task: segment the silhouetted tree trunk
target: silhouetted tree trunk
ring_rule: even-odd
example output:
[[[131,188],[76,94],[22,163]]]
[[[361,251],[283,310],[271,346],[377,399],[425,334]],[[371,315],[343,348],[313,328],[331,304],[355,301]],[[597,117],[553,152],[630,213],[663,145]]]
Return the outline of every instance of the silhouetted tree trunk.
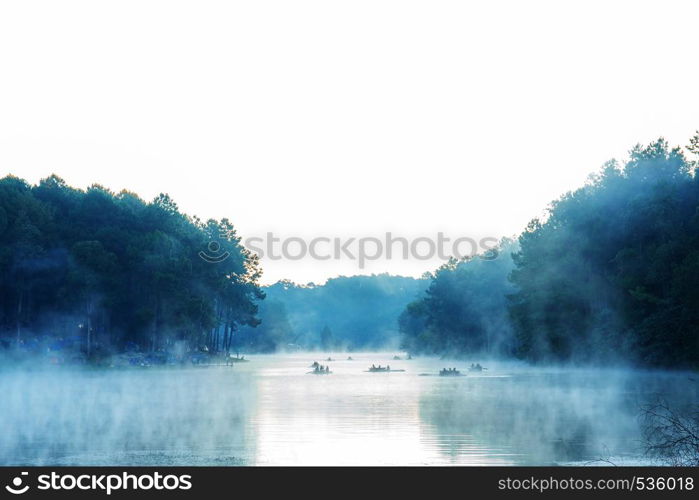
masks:
[[[86,307],[86,354],[88,358],[90,358],[92,347],[92,336],[91,338],[92,330],[92,324],[93,302],[93,298],[90,296],[88,296]]]
[[[21,318],[23,307],[23,294],[21,290],[18,299],[17,309],[16,326],[16,340],[17,346],[19,349],[21,342]]]

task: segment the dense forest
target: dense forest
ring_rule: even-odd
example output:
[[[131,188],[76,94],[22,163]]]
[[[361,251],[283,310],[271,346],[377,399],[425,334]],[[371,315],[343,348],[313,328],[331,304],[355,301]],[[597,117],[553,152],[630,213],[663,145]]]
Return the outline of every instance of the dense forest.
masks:
[[[166,356],[188,353],[268,352],[291,349],[366,349],[398,344],[397,316],[426,286],[426,280],[384,275],[333,278],[323,285],[298,285],[285,280],[264,288],[258,284],[261,273],[257,257],[242,246],[233,226],[227,219],[203,221],[181,213],[175,203],[165,194],[148,203],[126,190],[116,194],[96,185],[84,191],[70,187],[55,175],[33,186],[11,175],[0,182],[0,344],[26,353],[73,352],[95,359],[118,352],[162,353]],[[211,253],[210,242],[216,242],[215,255],[227,258],[202,258],[200,253]]]
[[[60,178],[52,176],[33,186],[15,177],[10,176],[0,181],[0,341],[7,347],[17,347],[24,351],[73,350],[92,358],[115,351],[138,350],[149,352],[203,350],[216,353],[229,350],[235,333],[241,325],[257,325],[257,303],[264,296],[257,282],[260,274],[257,257],[243,248],[229,220],[203,222],[180,213],[176,204],[165,194],[148,203],[126,190],[116,194],[96,184],[85,191],[71,188]],[[197,255],[212,241],[217,242],[219,253],[230,257],[214,264]]]
[[[257,328],[247,327],[241,328],[239,338],[246,350],[271,351],[278,349],[322,349],[327,351],[340,350],[376,349],[384,347],[397,347],[399,340],[397,320],[403,308],[425,290],[428,282],[424,279],[379,274],[381,275],[342,277],[330,279],[323,285],[310,284],[300,285],[284,280],[263,289],[266,296],[260,307],[261,324]]]
[[[323,285],[298,285],[285,280],[264,288],[259,285],[261,272],[257,256],[245,249],[229,219],[204,221],[182,214],[166,194],[148,203],[126,190],[116,194],[98,185],[78,191],[54,175],[33,186],[12,175],[0,180],[0,345],[25,351],[74,350],[92,358],[121,351],[229,353],[234,350],[269,352],[281,349],[374,349],[398,344],[413,353],[448,354],[480,353],[516,357],[537,362],[629,362],[644,366],[699,367],[699,178],[696,174],[699,134],[685,150],[670,147],[663,139],[632,149],[626,162],[610,161],[582,187],[552,202],[544,218],[532,220],[516,240],[503,239],[494,251],[465,260],[451,260],[423,279],[384,275],[333,278]],[[216,253],[227,258],[212,261],[199,256],[216,241]]]
[[[648,145],[633,147],[626,162],[610,161],[582,187],[551,203],[546,218],[532,220],[519,238],[517,250],[502,252],[494,262],[469,261],[449,264],[436,272],[424,297],[409,305],[399,320],[406,347],[422,351],[493,352],[488,338],[499,338],[498,348],[532,361],[630,362],[646,366],[699,367],[699,178],[696,173],[699,135],[692,138],[686,152],[660,139]],[[484,321],[502,320],[493,333]]]
[[[460,261],[453,258],[428,277],[431,281],[423,296],[409,304],[399,317],[399,326],[403,336],[403,346],[407,351],[434,354],[456,354],[468,352],[487,353],[493,355],[511,355],[515,348],[513,335],[507,316],[508,295],[514,292],[514,288],[508,277],[513,268],[512,253],[516,247],[516,243],[504,238],[496,250]]]

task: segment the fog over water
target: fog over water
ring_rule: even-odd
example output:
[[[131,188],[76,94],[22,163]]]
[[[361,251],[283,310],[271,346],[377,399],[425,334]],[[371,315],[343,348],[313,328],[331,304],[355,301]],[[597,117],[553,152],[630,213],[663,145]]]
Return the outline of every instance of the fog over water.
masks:
[[[638,414],[639,406],[660,396],[680,404],[697,400],[697,385],[689,383],[687,374],[637,371],[531,367],[523,364],[480,361],[489,369],[480,373],[467,373],[470,361],[424,358],[393,360],[394,353],[298,353],[250,357],[251,361],[232,367],[115,369],[61,368],[3,368],[0,372],[0,392],[3,396],[0,417],[0,464],[103,465],[247,465],[389,465],[452,464],[477,465],[606,463],[599,459],[619,464],[649,463],[642,451]],[[333,373],[325,377],[308,374],[312,361],[329,364]],[[467,377],[438,377],[438,370],[446,366],[460,369]],[[406,372],[366,373],[371,364],[389,365]],[[335,361],[325,362],[329,354]]]

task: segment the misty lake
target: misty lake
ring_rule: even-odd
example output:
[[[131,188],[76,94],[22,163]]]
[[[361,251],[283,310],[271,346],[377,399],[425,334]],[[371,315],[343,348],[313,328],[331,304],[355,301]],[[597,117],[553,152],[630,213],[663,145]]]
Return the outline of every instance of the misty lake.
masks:
[[[335,361],[325,363],[326,353],[297,353],[284,355],[250,356],[251,361],[230,367],[114,369],[1,369],[0,376],[1,409],[0,414],[0,464],[5,465],[436,465],[515,465],[582,464],[602,459],[625,465],[644,463],[638,417],[639,406],[661,395],[669,400],[697,401],[696,384],[690,384],[687,374],[614,370],[535,368],[520,364],[482,362],[489,369],[480,373],[466,373],[470,362],[424,358],[393,360],[393,353],[370,353],[332,354]],[[314,359],[331,367],[333,374],[322,376],[307,374]],[[391,373],[365,373],[373,362],[406,371]],[[467,377],[438,377],[440,367],[458,367]]]

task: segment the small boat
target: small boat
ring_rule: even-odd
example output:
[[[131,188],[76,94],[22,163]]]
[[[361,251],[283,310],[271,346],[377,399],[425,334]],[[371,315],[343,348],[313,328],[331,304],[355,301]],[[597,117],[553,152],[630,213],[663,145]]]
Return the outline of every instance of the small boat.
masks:
[[[389,366],[385,367],[378,366],[378,367],[373,366],[364,372],[376,373],[385,372],[405,372],[405,370],[403,369],[391,369]]]
[[[244,358],[244,356],[237,356],[230,355],[228,361],[230,363],[236,363],[245,362],[249,362],[249,360]]]
[[[323,375],[331,374],[332,373],[329,368],[329,366],[327,366],[321,365],[316,362],[313,363],[315,364],[311,366],[314,368],[312,371],[306,373],[308,374]]]
[[[438,376],[447,377],[452,376],[450,377],[459,376],[464,376],[459,370],[453,369],[441,369]]]
[[[479,364],[472,364],[469,368],[469,372],[480,372],[488,369],[483,367]]]

